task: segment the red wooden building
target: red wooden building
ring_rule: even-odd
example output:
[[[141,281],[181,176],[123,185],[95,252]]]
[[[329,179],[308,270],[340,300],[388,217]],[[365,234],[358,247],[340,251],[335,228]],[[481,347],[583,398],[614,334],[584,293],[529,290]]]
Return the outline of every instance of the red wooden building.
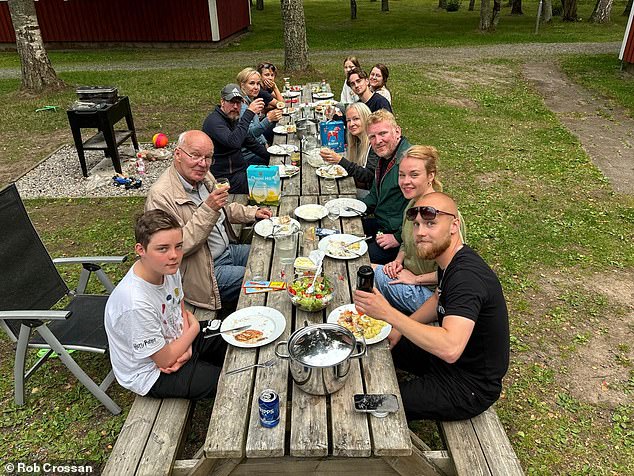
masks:
[[[634,8],[632,8],[626,28],[622,45],[620,52],[619,57],[624,63],[634,64],[634,20]]]
[[[221,41],[248,28],[251,21],[249,0],[48,0],[35,1],[36,10],[43,39],[46,43],[134,43],[179,42],[200,43]],[[0,43],[15,43],[15,37],[7,2],[0,0]]]

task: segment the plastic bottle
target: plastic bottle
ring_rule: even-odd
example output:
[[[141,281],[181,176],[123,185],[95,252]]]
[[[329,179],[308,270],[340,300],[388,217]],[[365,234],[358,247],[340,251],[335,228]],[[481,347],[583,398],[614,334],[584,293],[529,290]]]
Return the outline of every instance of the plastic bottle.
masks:
[[[136,170],[139,175],[145,175],[146,171],[145,163],[143,159],[142,158],[138,158],[135,163]]]

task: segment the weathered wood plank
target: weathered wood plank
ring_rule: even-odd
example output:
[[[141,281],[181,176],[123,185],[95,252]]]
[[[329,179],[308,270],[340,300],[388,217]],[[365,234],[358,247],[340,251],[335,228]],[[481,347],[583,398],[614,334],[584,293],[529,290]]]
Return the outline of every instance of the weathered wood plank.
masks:
[[[501,476],[524,475],[523,470],[504,429],[493,407],[491,407],[483,413],[471,419],[474,428],[487,461],[492,474]]]
[[[460,476],[464,475],[474,476],[478,475],[487,476],[492,475],[490,470],[471,420],[460,420],[462,421],[440,422],[441,431],[442,431],[447,448],[456,468],[456,474]]]
[[[205,454],[207,458],[242,458],[245,452],[244,443],[246,436],[250,412],[249,408],[252,398],[254,380],[251,372],[242,372],[227,377],[222,373],[220,379],[205,443]],[[226,354],[223,369],[227,370],[257,363],[257,349],[241,349],[230,346]],[[266,271],[270,263],[267,259],[273,244],[256,235],[253,239],[250,256],[245,274],[245,279],[251,279],[257,260],[250,257],[255,256],[264,261]],[[265,294],[254,294],[248,295],[241,293],[238,302],[238,309],[250,306],[260,306],[265,304]],[[276,207],[272,207],[272,212],[277,213]]]
[[[184,399],[163,399],[144,452],[137,471],[137,476],[152,476],[169,475],[176,458],[176,452],[180,446],[181,441],[184,434],[187,419],[191,406],[191,401]]]
[[[111,454],[101,474],[116,476],[134,475],[136,471],[160,407],[161,400],[148,397],[136,397],[120,432]]]
[[[321,458],[299,458],[287,457],[282,460],[269,458],[261,459],[248,459],[235,469],[231,476],[276,475],[284,475],[293,476],[309,474],[315,476],[325,475],[332,476],[364,476],[375,475],[386,476],[396,474],[385,461],[379,458],[339,458],[335,457]]]
[[[247,373],[256,373],[254,390],[251,403],[251,412],[246,443],[246,457],[282,457],[285,451],[286,408],[288,389],[288,362],[279,358],[275,366],[267,369],[258,369]],[[280,400],[280,422],[276,427],[270,428],[262,427],[259,422],[258,396],[266,388],[270,388],[278,393]],[[267,306],[280,311],[287,319],[286,327],[283,333],[276,342],[287,340],[291,329],[292,304],[284,290],[267,294]],[[298,197],[284,197],[279,205],[279,215],[291,215],[298,204]],[[275,357],[275,342],[260,348],[258,360],[261,363]],[[274,252],[271,269],[271,275],[276,277],[280,275],[283,266]]]

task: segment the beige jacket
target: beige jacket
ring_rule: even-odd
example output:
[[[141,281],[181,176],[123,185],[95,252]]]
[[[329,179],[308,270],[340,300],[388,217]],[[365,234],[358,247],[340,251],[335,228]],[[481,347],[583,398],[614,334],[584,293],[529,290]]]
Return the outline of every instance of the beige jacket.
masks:
[[[221,308],[220,294],[215,277],[213,259],[207,243],[207,237],[211,232],[220,214],[203,202],[199,207],[189,198],[180,180],[177,170],[172,164],[150,189],[145,204],[145,210],[162,209],[174,215],[183,226],[184,256],[180,267],[186,301],[195,306],[215,310]],[[229,223],[250,223],[255,220],[256,206],[246,206],[235,203],[231,203],[224,208],[227,218],[225,226],[230,237],[236,237]],[[209,172],[203,182],[205,187],[211,192],[216,179]]]

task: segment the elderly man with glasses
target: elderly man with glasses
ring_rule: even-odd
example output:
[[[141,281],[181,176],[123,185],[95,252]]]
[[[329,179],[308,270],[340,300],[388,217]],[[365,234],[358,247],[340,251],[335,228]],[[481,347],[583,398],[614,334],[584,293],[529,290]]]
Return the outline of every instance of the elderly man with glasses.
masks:
[[[251,152],[261,159],[262,163],[269,164],[270,156],[265,146],[256,140],[249,132],[249,126],[255,115],[260,113],[264,107],[264,100],[256,99],[250,103],[244,113],[240,116],[243,99],[242,93],[239,85],[231,83],[225,86],[221,92],[221,103],[213,112],[208,115],[203,124],[202,129],[212,140],[215,146],[214,159],[212,171],[217,178],[228,178],[231,184],[230,192],[245,194],[249,193],[246,172],[248,164],[241,154],[242,147]]]
[[[219,309],[225,304],[237,301],[250,249],[249,245],[239,244],[230,223],[250,223],[257,219],[269,218],[272,214],[269,209],[228,202],[229,186],[217,180],[209,171],[214,158],[214,145],[209,137],[202,131],[192,130],[180,134],[174,153],[173,163],[150,189],[145,205],[146,210],[161,209],[175,216],[183,228],[183,247],[184,257],[180,266],[185,300],[196,306],[214,310]]]
[[[460,220],[455,202],[448,196],[439,192],[424,195],[407,211],[406,219],[412,221],[418,255],[423,259],[434,259],[438,266],[438,286],[434,295],[409,317],[393,308],[375,287],[372,293],[355,290],[354,299],[358,311],[391,324],[392,330],[388,338],[396,367],[414,374],[415,378],[399,383],[407,419],[457,420],[470,418],[484,411],[498,399],[502,389],[502,379],[508,370],[509,360],[509,325],[507,308],[501,285],[496,275],[475,251],[463,243],[460,234]],[[437,321],[439,326],[429,325]]]

